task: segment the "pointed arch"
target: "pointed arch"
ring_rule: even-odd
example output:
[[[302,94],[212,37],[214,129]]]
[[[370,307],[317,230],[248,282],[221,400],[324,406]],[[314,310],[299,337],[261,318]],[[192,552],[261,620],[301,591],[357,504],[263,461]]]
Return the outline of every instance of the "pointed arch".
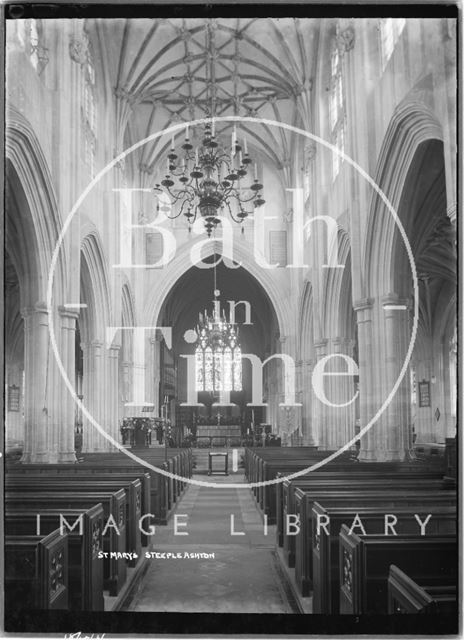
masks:
[[[279,288],[271,275],[273,271],[260,268],[256,263],[252,250],[243,245],[235,244],[233,259],[252,275],[265,290],[271,302],[277,317],[280,337],[291,335],[293,328],[290,307],[285,301]],[[158,288],[152,292],[146,303],[143,315],[154,327],[158,319],[165,299],[174,285],[182,275],[192,267],[190,255],[191,245],[183,248],[171,262],[165,272]],[[221,255],[221,242],[211,243],[203,253],[203,259],[216,255]]]
[[[39,141],[30,123],[14,106],[10,104],[6,116],[5,147],[7,162],[7,198],[11,197],[20,215],[13,218],[10,205],[7,209],[6,239],[11,251],[10,255],[21,280],[22,288],[21,296],[23,306],[32,306],[38,301],[45,301],[48,276],[52,255],[61,230],[62,222],[50,171]],[[62,246],[57,263],[54,280],[54,298],[57,305],[63,304],[66,279],[66,250]]]
[[[415,102],[406,102],[399,106],[393,116],[386,133],[380,154],[375,178],[376,182],[385,194],[396,211],[399,207],[408,173],[420,145],[425,142],[435,140],[443,141],[443,134],[441,126],[435,114],[423,104]],[[366,289],[366,297],[375,297],[380,293],[387,293],[393,290],[393,275],[395,268],[394,248],[397,228],[394,219],[377,193],[373,194],[370,208],[364,255],[364,272],[367,276]]]
[[[299,319],[298,334],[297,332],[298,341],[297,348],[302,360],[308,360],[312,358],[314,348],[313,321],[313,294],[312,283],[307,280],[304,284],[302,294],[300,300],[298,317]]]
[[[81,327],[83,342],[89,342],[97,338],[105,339],[106,327],[111,325],[112,311],[111,299],[107,271],[107,262],[98,233],[95,229],[84,237],[81,244],[81,300],[88,305],[82,310]]]

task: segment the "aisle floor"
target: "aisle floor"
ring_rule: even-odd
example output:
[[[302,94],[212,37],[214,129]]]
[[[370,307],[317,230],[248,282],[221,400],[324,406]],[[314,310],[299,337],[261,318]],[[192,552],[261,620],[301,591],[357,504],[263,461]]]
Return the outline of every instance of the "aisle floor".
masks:
[[[189,485],[177,508],[178,521],[186,524],[177,531],[187,532],[188,536],[174,535],[174,519],[165,527],[157,527],[153,540],[153,552],[181,554],[181,558],[155,558],[148,560],[150,566],[126,610],[144,612],[203,612],[226,613],[296,613],[296,609],[286,580],[280,569],[275,551],[275,527],[269,527],[265,536],[262,520],[243,475],[235,475],[231,477],[195,475],[195,479],[212,481],[219,486],[208,487]],[[233,488],[221,488],[221,483],[244,483],[243,489]],[[234,530],[245,535],[231,535],[231,515],[234,515]],[[209,557],[184,557],[191,554],[209,554]]]

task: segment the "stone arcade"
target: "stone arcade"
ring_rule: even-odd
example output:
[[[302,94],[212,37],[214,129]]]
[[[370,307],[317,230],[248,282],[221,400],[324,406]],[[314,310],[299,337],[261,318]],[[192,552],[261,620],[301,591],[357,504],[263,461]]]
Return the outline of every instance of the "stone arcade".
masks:
[[[6,24],[5,339],[5,437],[6,630],[27,632],[33,628],[25,609],[70,614],[102,612],[285,614],[354,615],[362,621],[372,614],[427,612],[430,626],[455,623],[457,574],[456,519],[457,288],[456,19],[446,10],[435,18],[179,17],[49,19],[25,15]],[[54,631],[77,631],[65,616]],[[172,195],[176,183],[185,185],[179,201]],[[215,150],[226,150],[215,165]]]

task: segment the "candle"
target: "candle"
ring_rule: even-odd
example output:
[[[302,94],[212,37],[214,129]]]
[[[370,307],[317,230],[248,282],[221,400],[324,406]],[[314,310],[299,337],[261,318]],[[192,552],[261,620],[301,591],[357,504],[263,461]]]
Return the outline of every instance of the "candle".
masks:
[[[185,172],[185,159],[183,156],[182,161],[182,171]]]
[[[195,165],[198,166],[198,149],[196,149],[195,152]]]
[[[245,136],[244,141],[244,151],[246,155],[248,153],[247,146],[247,140]]]
[[[168,157],[167,160],[167,171],[169,175],[170,169],[170,162]]]
[[[240,151],[239,153],[239,157],[240,167],[243,163],[242,162],[242,151]]]
[[[186,131],[185,138],[187,141],[189,138],[189,126],[187,123],[186,127]]]
[[[212,137],[216,136],[215,135],[215,122],[213,119],[212,124]]]
[[[254,177],[256,181],[258,179],[257,172],[257,165],[255,162],[254,167]]]
[[[173,133],[171,140],[171,149],[174,150],[175,148],[175,137]]]

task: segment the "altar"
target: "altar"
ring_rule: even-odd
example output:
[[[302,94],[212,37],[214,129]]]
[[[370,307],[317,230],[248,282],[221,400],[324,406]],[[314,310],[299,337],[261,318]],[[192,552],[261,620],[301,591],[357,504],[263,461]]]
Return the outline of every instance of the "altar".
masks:
[[[209,425],[198,425],[196,434],[197,446],[224,446],[228,447],[241,445],[241,425],[218,425],[211,424]]]

